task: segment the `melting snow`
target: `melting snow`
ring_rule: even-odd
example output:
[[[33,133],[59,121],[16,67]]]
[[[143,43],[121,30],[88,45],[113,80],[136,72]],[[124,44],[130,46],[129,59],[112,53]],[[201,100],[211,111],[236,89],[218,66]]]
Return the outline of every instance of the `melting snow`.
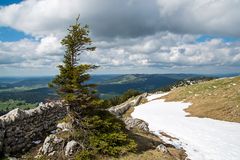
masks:
[[[196,160],[240,160],[240,123],[228,122],[210,119],[208,118],[186,117],[187,113],[182,110],[188,107],[191,103],[173,102],[166,102],[162,99],[153,100],[167,94],[157,94],[147,97],[150,102],[137,106],[132,114],[132,117],[141,119],[149,123],[150,130],[157,134],[167,142],[172,144],[178,147],[183,147],[186,151],[189,159]],[[173,137],[179,138],[177,139],[171,139],[171,138],[162,136],[159,132],[164,132]]]
[[[159,94],[153,94],[147,97],[147,100],[150,101],[157,99],[168,94],[169,93],[163,93]]]

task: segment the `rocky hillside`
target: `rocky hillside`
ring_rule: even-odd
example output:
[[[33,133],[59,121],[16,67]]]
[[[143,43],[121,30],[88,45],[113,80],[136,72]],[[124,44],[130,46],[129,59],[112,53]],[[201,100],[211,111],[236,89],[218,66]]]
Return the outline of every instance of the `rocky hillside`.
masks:
[[[62,106],[62,102],[52,102],[44,104],[42,102],[37,108],[28,110],[15,109],[7,114],[0,117],[0,155],[18,155],[25,152],[32,147],[41,142],[43,138],[52,131],[56,129],[56,125],[59,120],[63,119],[66,115],[66,107]]]
[[[149,131],[148,123],[140,119],[131,117],[131,113],[133,112],[135,107],[137,107],[142,104],[148,102],[148,98],[149,94],[148,93],[144,93],[144,94],[131,98],[127,101],[122,104],[109,108],[109,111],[116,116],[124,121],[125,124],[127,129],[133,133],[134,134],[132,134],[138,145],[138,151],[135,153],[129,154],[119,158],[119,159],[124,160],[150,160],[154,159],[173,160],[181,160],[185,159],[187,155],[186,156],[185,150],[181,149],[183,148],[178,148],[168,143],[166,143],[158,136]],[[170,136],[166,134],[165,134],[165,136]]]
[[[35,109],[25,111],[18,109],[12,111],[5,115],[0,117],[0,126],[1,130],[0,135],[0,151],[2,155],[16,156],[21,159],[75,159],[77,154],[81,149],[81,142],[79,141],[72,135],[73,131],[71,123],[68,123],[68,117],[63,118],[66,114],[65,107],[59,102],[51,103],[41,104]],[[195,84],[193,83],[175,88],[164,97],[169,101],[183,101],[190,102],[193,104],[185,110],[190,113],[191,116],[206,117],[222,120],[240,122],[240,77],[236,77],[232,78],[225,78],[208,81]],[[163,141],[157,136],[153,134],[149,131],[148,123],[140,119],[132,118],[131,114],[135,107],[148,101],[148,93],[145,93],[138,96],[134,97],[119,105],[109,108],[108,111],[124,123],[129,137],[137,143],[137,148],[135,152],[125,154],[119,157],[97,157],[102,160],[113,159],[133,160],[144,159],[167,159],[171,160],[178,159],[185,159],[186,155],[185,151]]]
[[[192,116],[202,117],[206,117],[221,120],[237,122],[240,122],[240,77],[234,77],[230,78],[223,78],[204,82],[187,86],[176,88],[171,91],[168,95],[164,97],[168,101],[181,101],[190,102],[193,104],[185,110]]]
[[[16,109],[3,116],[0,117],[1,126],[0,139],[0,151],[2,156],[18,157],[16,159],[48,159],[52,160],[59,159],[78,159],[77,155],[81,148],[81,142],[72,137],[73,129],[71,123],[68,123],[68,116],[63,118],[66,114],[66,108],[59,102],[50,102],[45,104],[41,103],[37,108],[24,111],[25,110]],[[127,160],[129,159],[133,160],[153,158],[172,160],[177,159],[184,159],[186,156],[184,150],[176,148],[172,145],[164,143],[158,136],[156,136],[149,132],[148,124],[142,120],[131,118],[127,113],[131,111],[134,107],[144,103],[148,94],[144,92],[144,94],[132,98],[120,105],[107,109],[114,115],[124,122],[129,135],[137,144],[137,148],[135,152],[125,154],[119,157],[96,157],[103,160],[112,159],[123,159]]]
[[[0,139],[0,150],[2,154],[16,156],[20,159],[66,159],[76,159],[76,156],[81,149],[81,142],[77,140],[72,134],[74,130],[68,120],[68,116],[63,119],[66,114],[65,107],[59,102],[49,102],[51,103],[41,104],[35,109],[24,111],[25,110],[16,109],[3,116],[0,117],[1,126]],[[228,121],[240,122],[240,77],[236,77],[232,78],[225,78],[208,81],[204,81],[199,83],[191,83],[177,86],[164,97],[168,101],[181,101],[190,102],[193,104],[185,110],[192,116],[205,117]],[[138,96],[130,98],[125,102],[119,105],[107,109],[111,114],[115,116],[124,123],[129,136],[137,143],[137,150],[131,153],[125,154],[119,157],[97,157],[102,160],[113,159],[122,159],[126,160],[149,159],[182,159],[186,158],[186,152],[182,149],[178,149],[172,145],[161,140],[161,138],[153,134],[149,130],[148,123],[140,119],[130,117],[135,107],[147,102],[150,96],[147,92]]]

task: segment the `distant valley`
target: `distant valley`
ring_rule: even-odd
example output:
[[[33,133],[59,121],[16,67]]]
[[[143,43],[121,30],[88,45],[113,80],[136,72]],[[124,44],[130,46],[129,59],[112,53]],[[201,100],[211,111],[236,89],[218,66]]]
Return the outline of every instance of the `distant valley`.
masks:
[[[142,92],[150,92],[156,90],[160,90],[177,83],[182,80],[195,79],[208,78],[212,76],[207,76],[191,74],[128,74],[126,75],[92,75],[91,80],[87,83],[94,83],[98,85],[97,87],[98,93],[101,98],[107,99],[116,96],[120,95],[129,89],[133,89]],[[40,102],[45,101],[49,99],[53,99],[57,98],[57,97],[53,90],[48,88],[48,84],[52,79],[53,77],[17,77],[7,77],[3,78],[0,78],[0,111],[10,110],[16,107],[31,108],[36,106]]]

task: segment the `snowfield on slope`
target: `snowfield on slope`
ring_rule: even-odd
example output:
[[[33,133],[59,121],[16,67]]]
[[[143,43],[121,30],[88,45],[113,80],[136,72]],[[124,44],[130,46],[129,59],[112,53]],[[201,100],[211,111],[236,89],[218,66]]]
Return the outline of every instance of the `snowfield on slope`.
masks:
[[[187,113],[183,109],[187,108],[191,103],[173,102],[165,102],[164,99],[155,99],[165,95],[166,93],[162,94],[156,94],[152,95],[147,98],[149,102],[135,107],[134,112],[130,115],[134,118],[138,118],[143,120],[149,123],[149,129],[156,134],[158,134],[161,138],[167,142],[171,143],[177,147],[181,147],[185,149],[188,155],[191,160],[240,160],[240,123],[229,122],[210,119],[208,118],[186,117]],[[164,136],[160,134],[162,132],[166,133],[169,135],[178,139],[173,139]]]

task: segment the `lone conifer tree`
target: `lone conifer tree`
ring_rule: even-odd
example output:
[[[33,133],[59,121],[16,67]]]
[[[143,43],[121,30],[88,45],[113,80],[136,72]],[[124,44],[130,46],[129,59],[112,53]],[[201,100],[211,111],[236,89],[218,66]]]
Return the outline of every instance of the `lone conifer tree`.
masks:
[[[54,88],[59,96],[69,105],[69,110],[73,109],[77,107],[82,108],[92,105],[91,104],[94,100],[94,91],[93,87],[96,85],[90,84],[86,84],[86,81],[90,79],[90,76],[87,71],[97,68],[97,66],[89,64],[80,64],[80,60],[79,57],[82,53],[94,51],[96,47],[92,46],[92,41],[89,35],[89,27],[86,25],[82,27],[79,21],[79,17],[78,17],[75,24],[71,25],[68,30],[68,35],[62,39],[61,43],[65,48],[65,52],[64,59],[62,64],[58,66],[60,71],[59,75],[57,75],[49,85],[50,87]]]
[[[76,23],[68,28],[68,35],[62,39],[61,43],[65,48],[65,52],[63,64],[59,66],[60,73],[53,80],[48,86],[55,88],[58,94],[68,105],[68,115],[65,117],[70,117],[70,119],[66,118],[65,120],[72,123],[73,127],[69,137],[73,138],[83,146],[77,154],[75,158],[80,160],[91,159],[95,159],[99,155],[106,155],[115,156],[121,155],[136,149],[136,143],[128,137],[124,123],[106,110],[100,109],[102,101],[95,95],[94,85],[85,82],[91,78],[87,71],[97,68],[97,66],[89,64],[80,64],[79,57],[82,53],[94,51],[95,47],[92,46],[92,42],[89,36],[89,31],[88,26],[82,27],[79,22],[79,18],[77,18]]]

